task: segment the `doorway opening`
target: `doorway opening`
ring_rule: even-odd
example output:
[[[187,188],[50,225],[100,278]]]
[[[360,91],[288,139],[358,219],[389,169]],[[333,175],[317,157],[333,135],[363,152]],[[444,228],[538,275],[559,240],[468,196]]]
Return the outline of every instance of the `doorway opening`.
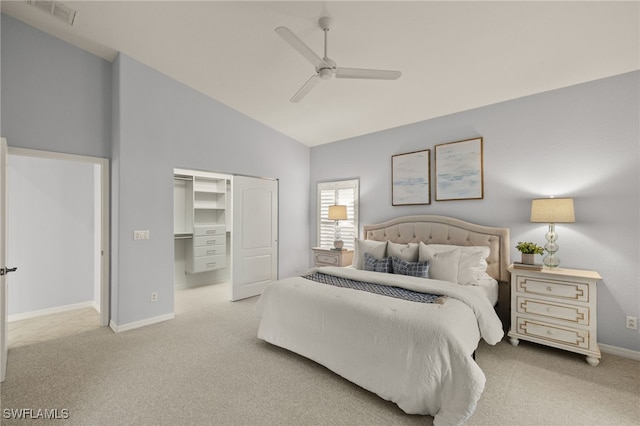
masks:
[[[109,319],[109,164],[108,159],[10,147],[8,151],[7,188],[7,257],[19,268],[11,277],[8,292],[8,346],[12,347],[77,333],[95,327],[108,325]]]
[[[224,297],[232,301],[260,294],[268,283],[277,279],[278,251],[278,180],[183,169],[174,169],[174,310],[177,316],[183,312],[209,306],[207,300]]]

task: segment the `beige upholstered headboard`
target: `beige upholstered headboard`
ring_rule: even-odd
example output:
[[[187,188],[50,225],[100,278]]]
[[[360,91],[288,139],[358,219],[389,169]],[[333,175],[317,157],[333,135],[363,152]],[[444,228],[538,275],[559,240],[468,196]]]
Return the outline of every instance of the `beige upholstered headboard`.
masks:
[[[430,215],[416,215],[396,218],[379,224],[367,225],[363,227],[365,239],[380,241],[389,241],[397,243],[417,243],[421,241],[427,244],[446,244],[466,246],[488,246],[490,250],[490,255],[487,259],[488,266],[487,273],[496,280],[509,283],[509,273],[507,269],[510,263],[510,252],[509,229],[484,226],[449,217]]]

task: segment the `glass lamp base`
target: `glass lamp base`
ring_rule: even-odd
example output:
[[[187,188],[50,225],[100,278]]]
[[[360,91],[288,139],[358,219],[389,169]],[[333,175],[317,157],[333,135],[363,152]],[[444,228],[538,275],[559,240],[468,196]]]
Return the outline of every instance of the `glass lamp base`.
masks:
[[[544,247],[548,254],[543,258],[543,264],[550,268],[557,268],[560,263],[560,259],[554,254],[559,250],[559,246],[556,242],[558,238],[557,234],[555,231],[555,224],[551,223],[548,231],[545,235],[547,242]]]
[[[546,267],[551,268],[556,268],[558,267],[560,263],[560,259],[558,257],[551,253],[548,254],[548,255],[543,258],[543,263]]]

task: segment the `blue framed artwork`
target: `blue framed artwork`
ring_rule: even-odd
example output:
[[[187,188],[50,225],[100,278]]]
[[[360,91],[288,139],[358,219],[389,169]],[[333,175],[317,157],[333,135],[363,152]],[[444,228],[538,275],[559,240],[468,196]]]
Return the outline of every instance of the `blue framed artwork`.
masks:
[[[392,206],[411,205],[423,205],[431,203],[430,177],[430,149],[394,155],[392,157]]]
[[[435,157],[436,201],[483,199],[483,137],[435,145]]]

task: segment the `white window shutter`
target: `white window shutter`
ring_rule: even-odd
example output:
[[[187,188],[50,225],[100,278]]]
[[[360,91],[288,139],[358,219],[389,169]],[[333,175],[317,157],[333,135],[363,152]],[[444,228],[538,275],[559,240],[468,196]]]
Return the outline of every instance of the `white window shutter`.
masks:
[[[335,239],[336,221],[328,219],[328,210],[330,205],[343,205],[347,206],[347,220],[339,221],[341,239],[344,243],[344,248],[349,249],[354,249],[354,240],[358,235],[358,179],[354,180],[329,182],[319,183],[317,188],[318,200],[318,227],[317,242],[319,247],[333,247],[333,243]]]

